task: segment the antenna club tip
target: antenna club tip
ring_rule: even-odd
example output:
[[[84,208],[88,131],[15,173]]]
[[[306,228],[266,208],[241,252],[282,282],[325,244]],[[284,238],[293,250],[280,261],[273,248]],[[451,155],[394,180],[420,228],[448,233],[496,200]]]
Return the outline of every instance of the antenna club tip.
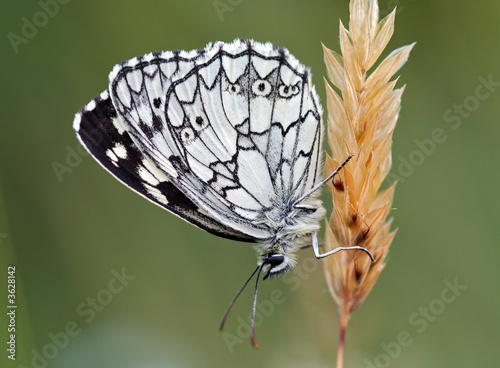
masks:
[[[252,346],[256,349],[260,348],[259,347],[259,346],[254,337],[253,337],[251,341]]]

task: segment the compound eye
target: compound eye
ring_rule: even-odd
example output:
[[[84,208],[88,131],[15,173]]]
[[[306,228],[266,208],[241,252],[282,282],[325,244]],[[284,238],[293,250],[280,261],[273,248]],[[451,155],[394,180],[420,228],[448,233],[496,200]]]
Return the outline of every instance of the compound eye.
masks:
[[[276,254],[272,254],[267,257],[266,262],[267,263],[271,266],[271,268],[275,267],[279,265],[284,262],[285,257],[282,255]]]
[[[263,280],[265,280],[269,277],[279,276],[281,274],[285,272],[290,268],[286,265],[285,260],[285,256],[284,256],[280,254],[268,254],[267,258],[264,260],[264,264],[268,264],[271,266],[270,267],[267,273],[264,277]]]

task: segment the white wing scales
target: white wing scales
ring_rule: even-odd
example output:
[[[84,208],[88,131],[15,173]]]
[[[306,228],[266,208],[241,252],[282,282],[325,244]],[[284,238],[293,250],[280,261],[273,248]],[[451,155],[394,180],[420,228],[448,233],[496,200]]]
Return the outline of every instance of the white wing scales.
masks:
[[[251,41],[236,41],[230,44],[215,43],[203,50],[155,53],[131,60],[115,67],[110,76],[110,95],[116,116],[110,118],[116,131],[126,134],[142,156],[142,166],[135,168],[135,177],[144,183],[143,188],[152,200],[161,203],[165,195],[158,185],[167,181],[183,195],[187,203],[200,209],[184,217],[191,222],[206,222],[205,214],[211,218],[207,231],[225,233],[232,237],[263,239],[272,235],[265,222],[267,214],[279,200],[284,206],[290,204],[319,181],[320,173],[322,127],[321,120],[322,111],[310,79],[309,71],[284,49]],[[124,157],[130,154],[127,147],[114,146],[104,157],[114,166],[121,163]],[[94,146],[88,150],[102,163],[102,158],[96,156],[92,150],[99,150]],[[110,170],[119,179],[129,186],[127,180]]]
[[[118,116],[106,90],[99,97],[92,101],[76,115],[73,126],[81,143],[105,169],[130,188],[154,203],[166,209],[189,222],[213,234],[231,239],[243,241],[255,241],[254,238],[222,225],[200,210],[198,206],[176,187],[160,169],[152,161],[145,157],[131,139],[122,122]]]

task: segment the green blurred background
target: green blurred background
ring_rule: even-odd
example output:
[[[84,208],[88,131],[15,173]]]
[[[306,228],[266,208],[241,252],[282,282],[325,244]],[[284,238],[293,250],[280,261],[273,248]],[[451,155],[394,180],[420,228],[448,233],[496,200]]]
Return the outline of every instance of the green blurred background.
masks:
[[[66,1],[44,19],[40,2],[0,1],[0,109],[1,190],[0,195],[0,367],[322,367],[335,366],[338,323],[337,307],[328,293],[320,262],[312,259],[310,250],[303,251],[296,271],[284,279],[262,282],[259,297],[266,316],[256,331],[260,350],[251,348],[243,321],[249,317],[252,291],[247,289],[228,320],[225,336],[217,330],[218,321],[231,298],[256,265],[252,247],[215,237],[193,227],[148,202],[116,181],[80,149],[71,125],[75,112],[107,87],[107,77],[113,66],[125,59],[158,50],[203,48],[208,41],[252,38],[285,46],[313,71],[313,80],[323,101],[325,93],[322,77],[326,75],[320,41],[338,51],[338,20],[348,23],[348,1],[266,1],[262,0],[180,1]],[[391,248],[389,263],[366,302],[352,316],[347,334],[346,367],[497,367],[500,299],[498,291],[500,250],[497,225],[499,201],[500,75],[500,3],[496,0],[472,1],[379,1],[384,16],[398,4],[395,33],[387,51],[418,41],[407,64],[400,71],[399,86],[407,85],[394,140],[392,172],[400,177],[395,197],[394,226],[400,228]],[[17,361],[7,360],[7,265],[16,265],[17,289]],[[40,27],[14,48],[7,34],[23,35],[23,17],[32,22],[34,15]],[[431,145],[436,129],[447,138]],[[447,283],[462,285],[454,296]],[[128,275],[121,283],[114,278],[121,273]],[[489,87],[478,87],[490,78]]]

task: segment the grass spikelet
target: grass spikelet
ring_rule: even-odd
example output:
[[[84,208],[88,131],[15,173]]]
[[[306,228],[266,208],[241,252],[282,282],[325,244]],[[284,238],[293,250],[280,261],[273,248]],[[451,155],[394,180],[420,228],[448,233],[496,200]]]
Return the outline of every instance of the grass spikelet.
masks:
[[[388,43],[394,31],[395,10],[379,22],[377,0],[351,0],[349,30],[340,23],[340,39],[341,55],[323,46],[325,63],[330,81],[340,94],[326,81],[328,120],[328,139],[332,156],[327,155],[324,171],[325,177],[333,172],[337,166],[351,154],[355,155],[329,185],[333,200],[334,210],[329,219],[327,228],[325,250],[329,251],[341,246],[362,246],[369,250],[377,261],[373,263],[362,251],[344,251],[327,258],[324,263],[324,269],[330,292],[340,308],[341,320],[337,367],[343,367],[343,348],[348,317],[366,298],[384,267],[389,247],[395,235],[395,230],[391,230],[391,220],[387,218],[391,209],[395,184],[384,190],[380,188],[391,167],[391,152],[392,136],[398,116],[403,88],[395,89],[397,79],[390,81],[406,61],[414,44],[405,46],[393,51],[370,72]]]

